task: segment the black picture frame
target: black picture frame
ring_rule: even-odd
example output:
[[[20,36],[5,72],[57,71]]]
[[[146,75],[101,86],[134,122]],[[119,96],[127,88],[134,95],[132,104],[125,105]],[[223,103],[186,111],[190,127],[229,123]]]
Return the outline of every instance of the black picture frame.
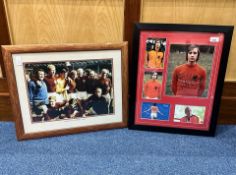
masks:
[[[130,89],[129,108],[129,118],[128,125],[129,129],[141,130],[154,131],[160,131],[173,133],[192,134],[196,135],[213,136],[215,135],[215,132],[220,105],[221,98],[223,87],[224,80],[230,48],[233,31],[234,27],[232,26],[203,25],[181,24],[164,24],[140,23],[136,23],[134,26],[133,39],[132,58],[130,62],[129,74],[130,78],[129,85]],[[216,35],[220,33],[224,36],[224,40],[222,42],[222,52],[218,55],[220,61],[216,63],[219,67],[217,71],[218,75],[215,82],[215,91],[213,87],[214,95],[214,99],[212,102],[212,107],[208,124],[209,125],[207,129],[199,129],[188,127],[181,127],[181,123],[178,127],[166,124],[160,124],[160,122],[164,123],[166,121],[160,121],[159,124],[154,121],[148,120],[149,123],[141,122],[137,122],[138,118],[142,117],[140,113],[141,109],[137,112],[138,108],[142,108],[141,106],[141,102],[137,102],[138,100],[143,99],[142,94],[138,91],[142,90],[144,85],[140,85],[140,81],[143,82],[143,80],[138,79],[138,75],[140,71],[145,72],[144,67],[139,68],[142,66],[139,61],[144,58],[140,56],[140,48],[144,48],[145,43],[142,41],[141,36],[142,33],[146,33],[145,37],[146,36],[150,38],[156,37],[153,36],[158,36],[158,32],[161,33],[179,32],[180,33],[191,33],[194,38],[194,34],[216,34]],[[165,54],[166,58],[166,64],[163,72],[164,76],[168,73],[167,68],[170,58],[170,49],[172,43],[170,42],[165,45],[170,48],[166,50],[166,52],[169,52]],[[152,103],[156,102],[161,103],[163,101],[153,100],[148,100]],[[162,86],[165,88],[167,80],[162,82]],[[219,51],[214,48],[214,55]],[[213,63],[211,69],[214,70]],[[210,80],[212,84],[215,81],[211,80]],[[156,38],[162,38],[164,38],[160,36]],[[150,69],[151,73],[154,69]],[[170,116],[168,120],[170,123]],[[167,92],[162,92],[163,94]],[[165,38],[168,40],[168,37]],[[139,87],[139,90],[136,88]],[[144,39],[146,42],[148,41]],[[189,44],[191,44],[191,40]],[[211,85],[209,82],[209,86]],[[146,101],[142,101],[143,103]],[[167,115],[171,115],[170,113]],[[176,105],[175,108],[176,111]],[[205,112],[204,115],[205,118]]]

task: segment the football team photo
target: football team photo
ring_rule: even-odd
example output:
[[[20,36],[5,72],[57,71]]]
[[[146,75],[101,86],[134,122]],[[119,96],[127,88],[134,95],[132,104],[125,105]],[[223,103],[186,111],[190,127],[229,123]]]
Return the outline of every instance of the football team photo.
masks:
[[[28,89],[28,96],[31,112],[32,122],[36,122],[51,121],[65,119],[71,119],[81,117],[85,117],[101,115],[112,114],[114,110],[112,75],[113,64],[111,59],[103,59],[99,60],[95,60],[58,62],[30,63],[24,63],[25,77]]]

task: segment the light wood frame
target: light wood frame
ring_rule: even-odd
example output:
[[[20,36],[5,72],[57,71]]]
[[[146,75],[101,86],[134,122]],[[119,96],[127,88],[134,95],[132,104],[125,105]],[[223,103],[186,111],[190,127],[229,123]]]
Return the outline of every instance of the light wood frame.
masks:
[[[11,103],[13,108],[13,114],[16,126],[17,140],[32,139],[50,136],[62,135],[88,131],[94,131],[107,129],[127,127],[128,105],[128,66],[127,47],[128,45],[126,41],[121,43],[117,43],[111,44],[112,43],[102,44],[72,44],[50,45],[24,45],[12,46],[8,45],[2,46],[2,50],[4,58],[4,62],[5,66],[8,83],[10,94]],[[116,81],[122,81],[122,87],[121,91],[122,95],[122,122],[104,124],[94,125],[64,129],[55,130],[39,132],[27,133],[25,132],[23,118],[20,104],[19,93],[19,89],[17,87],[16,77],[16,73],[14,69],[13,60],[13,54],[26,53],[41,53],[48,52],[46,53],[57,52],[82,51],[102,51],[105,50],[121,50],[121,75],[122,80],[113,80]],[[57,61],[62,61],[61,59]],[[25,106],[28,104],[26,102]]]

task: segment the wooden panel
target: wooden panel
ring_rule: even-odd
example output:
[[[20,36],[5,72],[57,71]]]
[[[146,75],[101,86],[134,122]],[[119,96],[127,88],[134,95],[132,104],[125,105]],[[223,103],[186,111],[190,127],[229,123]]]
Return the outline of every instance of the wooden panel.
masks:
[[[8,30],[6,18],[4,5],[3,2],[4,1],[0,1],[0,45],[10,44],[10,40]],[[3,65],[3,61],[2,54],[0,54],[0,78],[4,76],[5,76],[5,70]]]
[[[11,38],[13,44],[51,43],[56,43],[95,42],[97,43],[102,42],[106,42],[123,41],[124,4],[124,0],[49,0],[4,0],[8,18]]]
[[[1,96],[0,94],[0,121],[12,121],[13,119],[12,107],[11,104],[9,95],[7,96]]]
[[[132,63],[132,46],[133,42],[132,41],[133,35],[133,31],[134,23],[139,22],[140,14],[140,12],[141,0],[126,0],[125,3],[124,24],[124,39],[126,42],[127,40],[129,44],[128,49],[129,47],[129,61],[131,65]]]
[[[4,93],[9,92],[7,82],[8,81],[4,78],[0,78],[0,93]]]
[[[220,110],[218,121],[219,124],[236,124],[236,110],[235,106],[236,102],[236,98],[234,97],[229,97],[223,96],[221,101],[221,105]]]
[[[225,82],[224,84],[222,100],[221,101],[220,113],[219,116],[218,123],[223,124],[236,124],[236,107],[235,109],[236,103],[236,83],[234,82]]]
[[[148,22],[171,23],[178,23],[201,24],[205,24],[226,25],[236,25],[236,0],[197,0],[199,1],[193,0],[167,0],[169,1],[163,0],[142,0],[141,13],[140,22]],[[226,75],[226,81],[236,81],[236,67],[234,66],[235,62],[234,58],[236,57],[236,49],[231,49],[229,57],[229,60]],[[236,35],[234,35],[232,42],[231,48],[236,48]]]
[[[4,78],[0,78],[0,121],[12,121],[13,119],[12,107],[10,102],[9,91],[7,83],[7,80]]]

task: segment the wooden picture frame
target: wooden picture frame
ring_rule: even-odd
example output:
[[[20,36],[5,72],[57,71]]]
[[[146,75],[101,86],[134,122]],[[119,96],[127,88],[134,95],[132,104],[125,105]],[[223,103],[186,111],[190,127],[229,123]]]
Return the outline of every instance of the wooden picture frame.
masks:
[[[128,73],[127,42],[122,43],[94,44],[75,44],[41,45],[18,45],[12,46],[8,45],[2,46],[2,49],[13,111],[16,127],[17,140],[32,139],[43,137],[70,134],[81,132],[127,127],[128,103]],[[75,79],[77,68],[79,76]]]
[[[215,132],[225,74],[232,36],[234,26],[195,25],[181,24],[159,24],[137,23],[135,25],[133,39],[133,56],[130,75],[130,97],[130,109],[129,128],[134,129],[170,132],[213,136]]]

